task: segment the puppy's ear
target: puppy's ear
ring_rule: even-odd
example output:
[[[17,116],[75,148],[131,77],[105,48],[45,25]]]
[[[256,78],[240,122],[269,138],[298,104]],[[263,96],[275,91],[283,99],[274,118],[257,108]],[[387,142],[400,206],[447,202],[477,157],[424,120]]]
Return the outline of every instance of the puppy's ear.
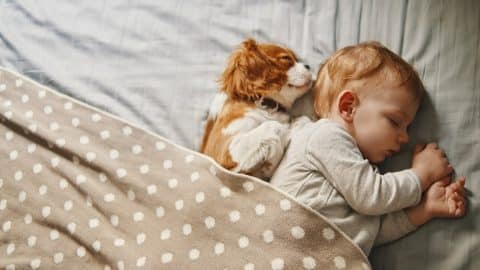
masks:
[[[255,40],[251,38],[249,38],[242,43],[243,47],[247,50],[252,51],[257,49],[257,44]]]

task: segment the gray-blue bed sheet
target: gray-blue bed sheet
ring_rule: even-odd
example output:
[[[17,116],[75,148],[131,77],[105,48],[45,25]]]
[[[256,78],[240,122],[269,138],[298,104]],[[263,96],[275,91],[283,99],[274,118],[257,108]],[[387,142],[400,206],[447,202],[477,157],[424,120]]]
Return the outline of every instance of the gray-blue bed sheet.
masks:
[[[164,0],[120,1],[36,1],[32,0],[20,1],[0,0],[0,65],[19,72],[66,94],[112,113],[153,131],[179,144],[197,150],[202,132],[202,125],[209,103],[217,88],[216,80],[224,67],[228,56],[234,47],[247,37],[253,37],[260,41],[279,43],[290,47],[317,72],[319,64],[337,49],[360,41],[377,40],[389,47],[415,66],[425,83],[428,94],[417,117],[410,130],[410,143],[399,156],[387,161],[383,167],[386,171],[408,167],[411,147],[416,142],[437,141],[446,152],[458,175],[466,175],[469,207],[465,218],[458,220],[436,220],[424,226],[414,233],[398,241],[375,249],[370,258],[375,269],[480,269],[480,43],[480,2],[474,0],[450,1],[431,0],[415,1],[383,1],[379,0],[349,1],[275,1],[271,0],[243,1],[200,0],[184,1]],[[311,112],[309,100],[305,99],[296,108],[296,113]]]

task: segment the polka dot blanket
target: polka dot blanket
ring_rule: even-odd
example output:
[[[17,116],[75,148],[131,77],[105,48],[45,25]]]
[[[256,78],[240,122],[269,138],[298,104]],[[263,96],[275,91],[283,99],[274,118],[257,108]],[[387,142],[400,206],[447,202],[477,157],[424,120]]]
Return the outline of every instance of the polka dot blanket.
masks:
[[[337,228],[309,208],[298,203],[286,194],[255,178],[226,171],[209,158],[198,153],[181,147],[163,138],[59,93],[11,71],[0,69],[0,269],[229,269],[257,270],[264,269],[370,269],[370,264],[359,248]]]

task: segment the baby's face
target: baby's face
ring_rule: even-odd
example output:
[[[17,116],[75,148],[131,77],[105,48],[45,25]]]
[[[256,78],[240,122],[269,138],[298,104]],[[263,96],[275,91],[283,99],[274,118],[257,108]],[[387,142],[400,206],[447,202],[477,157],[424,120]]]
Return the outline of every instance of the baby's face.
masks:
[[[379,89],[373,93],[359,97],[359,103],[354,112],[352,125],[353,131],[353,135],[363,156],[368,159],[371,163],[377,163],[381,162],[387,157],[399,151],[401,145],[408,142],[407,128],[414,118],[420,102],[414,98],[404,86],[396,87],[389,86]]]

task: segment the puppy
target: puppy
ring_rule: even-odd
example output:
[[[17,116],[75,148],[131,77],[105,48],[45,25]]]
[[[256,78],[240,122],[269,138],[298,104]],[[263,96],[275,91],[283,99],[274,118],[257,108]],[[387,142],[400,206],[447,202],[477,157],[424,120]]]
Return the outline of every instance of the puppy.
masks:
[[[312,82],[312,74],[309,70],[309,66],[299,62],[296,56],[290,49],[272,44],[258,44],[252,39],[247,39],[230,57],[226,68],[220,78],[220,93],[216,94],[210,108],[200,151],[212,157],[225,168],[236,172],[248,174],[268,180],[273,173],[282,157],[288,141],[290,115],[289,110],[296,99],[303,95],[310,89]]]

